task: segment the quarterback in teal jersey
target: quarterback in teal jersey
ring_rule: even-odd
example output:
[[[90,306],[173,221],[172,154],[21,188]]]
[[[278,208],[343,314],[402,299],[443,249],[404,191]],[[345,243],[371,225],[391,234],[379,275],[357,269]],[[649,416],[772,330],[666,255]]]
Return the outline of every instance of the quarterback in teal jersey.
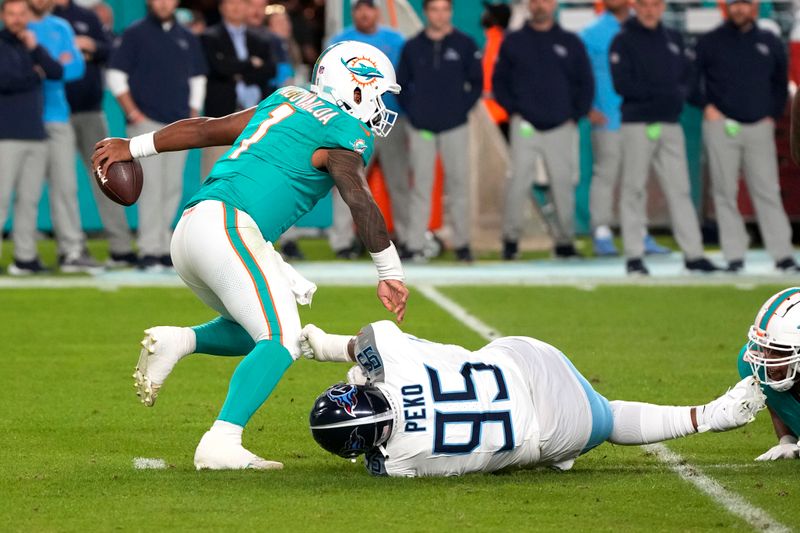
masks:
[[[408,294],[400,261],[381,214],[365,185],[364,170],[372,153],[374,137],[387,135],[397,115],[384,107],[382,94],[400,92],[391,63],[381,51],[364,43],[344,42],[329,47],[316,62],[310,90],[294,86],[280,89],[253,108],[221,118],[194,118],[173,123],[158,131],[128,139],[105,139],[97,143],[93,166],[102,177],[112,163],[166,152],[213,146],[230,146],[196,195],[188,203],[171,239],[171,255],[176,271],[200,299],[220,315],[208,323],[189,328],[158,326],[146,330],[133,380],[143,404],[152,406],[168,375],[180,359],[193,353],[244,357],[231,378],[228,395],[216,421],[197,446],[193,462],[198,469],[281,469],[281,462],[264,460],[242,446],[242,431],[254,412],[265,402],[288,367],[300,354],[300,320],[296,304],[309,304],[317,287],[284,262],[271,244],[335,186],[351,210],[357,229],[378,270],[378,299],[401,321],[404,315]]]
[[[759,311],[749,331],[747,344],[741,349],[738,360],[738,368],[741,376],[753,375],[759,381],[766,396],[766,401],[779,443],[755,459],[760,461],[799,458],[798,438],[800,431],[800,363],[800,287],[791,287],[783,290],[769,298]]]

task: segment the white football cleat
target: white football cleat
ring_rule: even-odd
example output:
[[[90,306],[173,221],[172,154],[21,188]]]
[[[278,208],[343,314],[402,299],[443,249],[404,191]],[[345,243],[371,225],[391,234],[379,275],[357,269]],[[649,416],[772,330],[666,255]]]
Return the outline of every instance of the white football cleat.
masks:
[[[238,470],[245,469],[268,470],[278,470],[283,468],[283,464],[279,462],[266,460],[245,449],[241,444],[240,439],[211,430],[205,433],[196,449],[194,457],[194,463],[197,470],[207,469],[212,470]]]
[[[193,351],[191,344],[191,330],[187,328],[160,326],[145,330],[145,335],[142,341],[139,359],[133,376],[137,393],[144,405],[150,407],[154,405],[159,391],[167,377],[179,360]]]
[[[709,431],[720,432],[738,428],[754,420],[756,413],[766,407],[766,398],[753,376],[749,376],[738,383],[731,389],[727,391],[724,395],[705,405],[697,408],[698,428],[699,433]]]

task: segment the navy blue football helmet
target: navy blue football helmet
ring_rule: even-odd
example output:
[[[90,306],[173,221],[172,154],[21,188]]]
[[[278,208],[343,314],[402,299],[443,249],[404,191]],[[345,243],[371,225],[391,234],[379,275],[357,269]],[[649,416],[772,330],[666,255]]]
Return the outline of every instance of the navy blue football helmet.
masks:
[[[330,452],[345,458],[353,458],[382,444],[390,437],[393,425],[394,414],[382,392],[377,387],[339,383],[329,388],[316,399],[309,418],[310,427],[313,437],[320,446]]]

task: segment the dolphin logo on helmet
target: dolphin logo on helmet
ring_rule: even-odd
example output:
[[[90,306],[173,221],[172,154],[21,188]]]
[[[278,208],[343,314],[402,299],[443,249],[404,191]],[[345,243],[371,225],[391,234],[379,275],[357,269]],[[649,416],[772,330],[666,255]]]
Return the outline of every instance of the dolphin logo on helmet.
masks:
[[[347,60],[341,57],[341,63],[355,76],[365,78],[370,82],[376,78],[384,78],[384,75],[380,72],[372,61],[364,57],[354,57]]]

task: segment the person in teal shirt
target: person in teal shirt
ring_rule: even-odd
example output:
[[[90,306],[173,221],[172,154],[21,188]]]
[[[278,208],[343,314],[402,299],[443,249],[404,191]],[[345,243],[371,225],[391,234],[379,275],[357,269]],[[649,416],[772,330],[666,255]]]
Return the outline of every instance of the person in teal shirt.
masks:
[[[621,110],[622,98],[614,88],[609,59],[609,50],[612,42],[631,13],[629,0],[603,0],[605,11],[597,16],[595,20],[579,33],[586,48],[595,81],[595,96],[588,117],[592,127],[591,135],[593,163],[593,172],[590,190],[590,211],[593,236],[593,249],[596,256],[617,256],[618,252],[614,244],[612,234],[614,191],[620,179],[622,159],[621,122]],[[645,233],[644,240],[645,253],[649,255],[671,253],[670,249],[659,246],[649,233]]]
[[[255,107],[218,119],[200,118],[175,122],[156,132],[128,139],[104,139],[98,143],[93,161],[101,179],[106,179],[110,164],[168,151],[227,145],[231,148],[218,160],[199,192],[189,201],[171,240],[171,255],[176,271],[201,300],[221,315],[210,322],[190,328],[159,326],[146,330],[134,379],[143,404],[152,406],[166,378],[180,359],[192,353],[232,356],[246,355],[231,378],[228,395],[216,421],[197,446],[193,463],[199,469],[281,469],[281,462],[265,460],[241,446],[243,428],[257,409],[265,402],[286,370],[299,355],[301,326],[296,303],[309,304],[316,287],[283,261],[271,244],[335,186],[350,208],[359,233],[378,270],[378,298],[401,322],[408,296],[397,250],[389,239],[384,220],[364,182],[364,170],[372,154],[375,137],[388,135],[396,116],[383,105],[382,94],[399,92],[392,65],[382,52],[364,43],[342,42],[328,48],[316,62],[310,90],[292,86],[278,90]]]
[[[759,461],[786,459],[797,459],[800,455],[798,440],[800,433],[800,357],[800,287],[791,287],[783,290],[769,298],[759,311],[748,335],[748,341],[738,355],[738,369],[741,377],[753,375],[761,384],[779,443],[755,459]]]
[[[34,16],[28,27],[49,54],[63,66],[63,78],[56,80],[45,80],[44,85],[44,120],[47,133],[47,180],[51,215],[57,243],[60,270],[69,273],[81,272],[96,273],[103,271],[102,266],[87,253],[85,245],[86,238],[82,230],[77,189],[77,174],[75,162],[75,133],[70,121],[71,112],[66,94],[66,83],[82,79],[86,69],[84,57],[77,45],[74,32],[68,22],[51,14],[55,0],[30,0],[29,4]],[[16,269],[18,274],[28,274],[35,270],[35,265],[27,265],[31,268]]]

